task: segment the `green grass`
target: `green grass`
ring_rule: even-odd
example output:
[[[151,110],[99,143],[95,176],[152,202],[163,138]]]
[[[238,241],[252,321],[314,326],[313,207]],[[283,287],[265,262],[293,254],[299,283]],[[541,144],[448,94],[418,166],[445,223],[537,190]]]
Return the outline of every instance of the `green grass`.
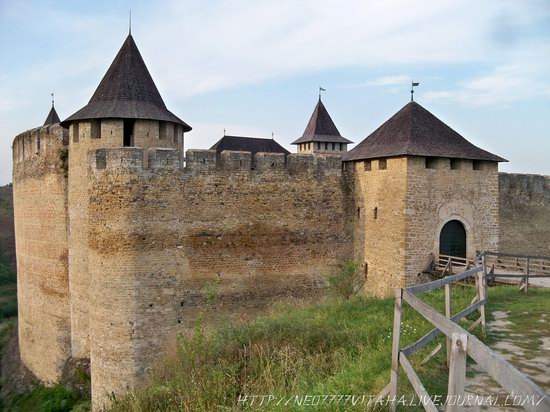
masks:
[[[89,410],[89,401],[82,401],[77,393],[64,385],[57,385],[53,387],[37,387],[32,392],[16,397],[7,407],[9,411],[16,412],[56,412],[85,411]]]
[[[148,386],[139,388],[114,404],[113,411],[168,411],[185,410],[202,411],[244,409],[236,404],[239,395],[269,394],[279,397],[293,395],[318,395],[337,394],[374,395],[388,383],[390,362],[394,299],[380,299],[355,297],[348,300],[329,298],[319,303],[299,306],[281,306],[268,315],[259,317],[251,323],[222,326],[207,334],[199,321],[193,335],[179,337],[177,354],[173,355],[153,372]],[[411,360],[429,393],[445,395],[448,377],[443,351],[432,361],[424,366],[419,366],[419,360],[443,339],[439,339]],[[413,342],[431,329],[431,325],[405,304],[403,320],[402,346]],[[468,305],[474,294],[473,288],[455,287],[453,291],[453,302],[456,312]],[[422,295],[422,299],[443,311],[442,291]],[[317,406],[315,410],[347,410],[351,406],[333,405]],[[303,410],[299,407],[276,407],[272,405],[262,410]],[[411,395],[412,391],[403,378],[401,387],[405,393]],[[350,410],[365,410],[362,406]]]

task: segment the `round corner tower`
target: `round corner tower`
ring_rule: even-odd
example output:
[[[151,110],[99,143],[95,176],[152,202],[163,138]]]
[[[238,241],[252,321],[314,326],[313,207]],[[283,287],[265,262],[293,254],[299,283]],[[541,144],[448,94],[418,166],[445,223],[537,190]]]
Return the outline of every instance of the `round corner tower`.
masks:
[[[421,275],[435,256],[446,255],[474,259],[477,250],[498,250],[498,163],[505,160],[472,144],[416,102],[410,102],[352,150],[344,155],[343,161],[351,163],[355,178],[355,255],[363,262],[368,292],[380,295],[389,295],[397,287],[406,287],[421,281]]]
[[[69,130],[68,143],[69,148],[68,165],[69,275],[71,327],[71,351],[74,358],[91,358],[94,407],[101,405],[109,393],[118,391],[118,386],[126,386],[125,380],[117,371],[118,366],[111,358],[117,354],[111,352],[109,346],[116,346],[117,336],[126,339],[123,332],[114,337],[113,317],[121,317],[119,324],[129,324],[130,317],[122,319],[132,305],[131,279],[125,279],[123,270],[109,270],[108,258],[103,262],[103,257],[110,254],[108,248],[100,251],[91,249],[89,205],[89,191],[90,176],[88,156],[96,150],[110,148],[136,148],[143,153],[143,166],[147,167],[148,148],[183,149],[184,134],[192,128],[168,110],[144,62],[132,36],[128,36],[87,105],[61,123],[63,127]],[[128,367],[129,374],[136,368]],[[120,385],[115,382],[118,376]],[[106,381],[105,376],[113,378]]]
[[[59,125],[59,118],[53,105],[43,126],[26,131],[15,137],[12,148],[13,158],[13,190],[17,261],[18,329],[20,354],[23,364],[31,370],[36,377],[46,384],[53,384],[60,379],[65,362],[70,356],[70,325],[68,259],[67,170],[66,160],[68,132]]]

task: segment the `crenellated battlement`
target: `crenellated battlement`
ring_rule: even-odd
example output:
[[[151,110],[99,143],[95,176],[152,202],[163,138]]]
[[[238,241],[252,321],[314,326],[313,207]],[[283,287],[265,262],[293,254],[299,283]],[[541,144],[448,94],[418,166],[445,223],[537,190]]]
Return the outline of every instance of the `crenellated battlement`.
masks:
[[[287,173],[291,175],[301,174],[317,176],[342,176],[342,161],[340,155],[320,154],[291,154],[287,156],[281,153],[255,153],[253,160],[250,152],[232,151],[223,151],[218,157],[216,151],[191,149],[186,151],[185,157],[182,156],[182,152],[176,149],[154,148],[147,150],[148,164],[144,164],[145,149],[133,147],[126,147],[122,148],[105,148],[89,151],[89,165],[93,173],[101,173],[105,171],[120,171],[137,172],[146,170],[155,171],[161,170],[180,171],[187,173],[207,173],[227,171],[259,173]]]
[[[68,131],[58,124],[54,124],[31,129],[17,135],[14,139],[12,145],[12,153],[14,166],[15,165],[25,161],[38,158],[56,152],[61,148],[68,145]]]

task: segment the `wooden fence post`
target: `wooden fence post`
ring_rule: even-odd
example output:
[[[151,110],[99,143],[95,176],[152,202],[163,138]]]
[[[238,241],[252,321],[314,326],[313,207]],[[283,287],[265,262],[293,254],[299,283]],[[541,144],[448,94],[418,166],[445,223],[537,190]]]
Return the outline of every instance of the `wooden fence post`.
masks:
[[[394,311],[393,338],[392,345],[392,357],[390,377],[390,390],[389,394],[390,398],[390,404],[389,408],[390,412],[396,412],[397,402],[393,401],[397,399],[398,389],[399,368],[400,366],[399,360],[400,348],[400,335],[401,327],[402,307],[403,289],[396,289],[396,293]]]
[[[445,411],[451,412],[463,410],[463,406],[459,406],[465,401],[463,399],[465,387],[467,348],[467,340],[468,335],[464,333],[453,333],[451,341],[452,341],[448,386],[448,394],[447,398],[448,404]]]
[[[445,314],[448,319],[450,319],[452,315],[451,294],[451,285],[450,283],[445,285]],[[446,340],[447,365],[450,366],[451,345],[451,341],[450,337],[447,337]]]
[[[530,260],[528,256],[526,259],[526,270],[525,285],[524,292],[526,293],[528,292],[529,282],[529,278],[530,270],[529,266],[530,264]]]
[[[486,286],[486,277],[485,270],[484,270],[477,273],[476,275],[478,279],[478,291],[479,301],[485,300],[487,295]],[[485,304],[481,304],[479,308],[479,313],[480,313],[482,333],[485,335],[486,333],[486,323],[485,308]]]

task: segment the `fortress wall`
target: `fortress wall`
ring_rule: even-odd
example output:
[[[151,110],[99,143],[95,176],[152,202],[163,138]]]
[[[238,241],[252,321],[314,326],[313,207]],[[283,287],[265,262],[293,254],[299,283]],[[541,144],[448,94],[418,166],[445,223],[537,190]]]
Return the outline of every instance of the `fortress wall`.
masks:
[[[192,327],[198,316],[209,305],[219,320],[241,310],[262,307],[274,299],[316,295],[325,285],[325,276],[351,257],[351,236],[344,212],[349,201],[343,183],[340,159],[308,155],[290,155],[285,169],[277,155],[256,154],[256,170],[250,170],[250,153],[224,152],[217,167],[215,152],[194,150],[187,152],[185,169],[180,169],[181,157],[179,151],[159,150],[149,152],[149,169],[143,169],[143,152],[139,149],[104,149],[89,155],[93,166],[90,190],[89,266],[92,279],[92,295],[91,329],[93,337],[91,353],[93,394],[95,408],[106,402],[108,392],[120,393],[142,381],[146,370],[173,339],[177,331]]]
[[[388,158],[386,170],[379,170],[379,160],[370,161],[371,170],[365,170],[365,161],[353,163],[355,170],[355,209],[351,212],[355,222],[355,233],[354,240],[355,255],[361,264],[365,275],[365,293],[386,296],[393,293],[394,288],[403,286],[403,274],[405,270],[405,217],[404,208],[406,192],[406,158]]]
[[[435,256],[439,253],[439,238],[441,229],[447,221],[456,219],[462,222],[466,229],[467,243],[467,256],[474,259],[476,251],[489,250],[497,250],[499,233],[498,202],[498,167],[496,162],[484,162],[479,165],[482,170],[473,170],[473,161],[461,160],[458,169],[450,169],[450,159],[439,158],[435,169],[425,168],[425,157],[409,157],[408,162],[407,185],[407,202],[405,212],[407,216],[406,255],[406,284],[410,285],[420,281],[419,274],[426,268],[431,253]]]
[[[499,201],[500,219],[499,234],[500,238],[499,251],[503,252],[535,255],[550,256],[550,176],[526,174],[519,174],[499,173],[498,180],[500,192]]]
[[[43,382],[52,383],[59,380],[65,360],[70,356],[70,335],[67,222],[66,131],[56,124],[31,130],[16,136],[13,145],[13,186],[17,263],[19,349],[23,363]]]

